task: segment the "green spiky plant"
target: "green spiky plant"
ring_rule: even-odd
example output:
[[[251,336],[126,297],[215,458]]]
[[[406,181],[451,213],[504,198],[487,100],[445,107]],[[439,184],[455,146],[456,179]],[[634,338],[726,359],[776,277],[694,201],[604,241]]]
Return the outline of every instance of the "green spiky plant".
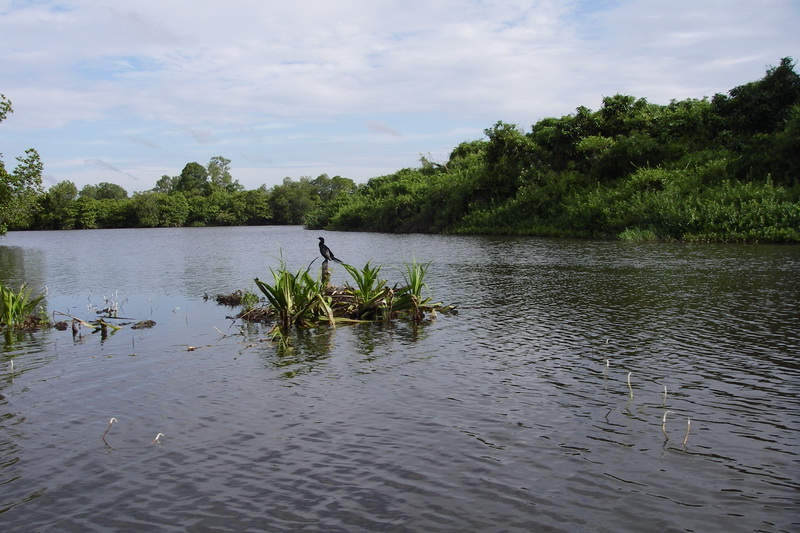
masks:
[[[247,313],[249,321],[261,321],[263,317],[277,317],[277,321],[271,332],[273,339],[288,347],[292,326],[306,327],[322,322],[330,324],[368,322],[408,317],[418,323],[428,314],[435,316],[437,312],[456,314],[455,306],[432,302],[430,298],[422,294],[429,289],[424,279],[431,263],[422,264],[414,261],[405,265],[405,285],[389,287],[386,280],[379,278],[381,267],[372,267],[370,261],[361,269],[342,264],[354,282],[343,287],[330,287],[324,282],[312,279],[308,269],[291,272],[287,270],[284,263],[276,270],[270,269],[274,283],[268,283],[256,278],[255,283],[265,295],[269,305],[266,313]]]
[[[385,281],[379,278],[381,267],[371,267],[369,260],[362,270],[347,264],[342,265],[350,275],[355,283],[355,287],[348,287],[355,301],[357,319],[367,320],[374,319],[383,314],[383,310],[389,306],[387,298],[390,294]]]
[[[23,283],[18,292],[16,292],[0,283],[0,326],[15,327],[20,325],[31,315],[37,314],[37,308],[46,295],[43,294],[36,296],[32,296],[32,290],[27,287],[27,284]]]
[[[278,271],[270,269],[273,277],[273,284],[266,283],[257,278],[254,280],[257,286],[265,295],[270,305],[278,316],[278,325],[284,335],[288,332],[291,326],[307,326],[313,322],[323,320],[333,325],[334,321],[333,314],[328,301],[322,293],[320,284],[311,277],[307,269],[292,273],[282,264]]]
[[[404,275],[406,286],[398,292],[398,300],[395,307],[399,310],[404,310],[407,308],[414,320],[421,320],[424,312],[423,307],[430,302],[430,297],[423,297],[423,290],[427,290],[428,287],[424,280],[427,271],[431,263],[422,264],[413,259],[411,264],[405,263],[406,271]]]

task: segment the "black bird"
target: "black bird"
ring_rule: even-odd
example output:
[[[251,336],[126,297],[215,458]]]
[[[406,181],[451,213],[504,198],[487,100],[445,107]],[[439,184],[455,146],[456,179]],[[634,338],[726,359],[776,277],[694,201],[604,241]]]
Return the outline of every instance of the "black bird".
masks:
[[[321,255],[325,258],[325,261],[331,260],[341,264],[341,261],[335,257],[333,253],[328,246],[324,244],[324,237],[318,237],[319,241],[319,247]]]

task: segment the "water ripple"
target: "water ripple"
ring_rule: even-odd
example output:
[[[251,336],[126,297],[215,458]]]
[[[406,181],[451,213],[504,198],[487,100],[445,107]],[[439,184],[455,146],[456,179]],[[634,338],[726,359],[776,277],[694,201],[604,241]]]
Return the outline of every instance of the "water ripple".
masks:
[[[797,392],[800,295],[791,283],[800,263],[795,248],[640,245],[505,238],[336,234],[343,255],[360,265],[380,251],[390,269],[412,256],[433,262],[429,275],[438,300],[462,302],[461,314],[424,323],[322,328],[296,336],[293,350],[279,351],[258,331],[222,338],[225,311],[197,300],[204,291],[248,281],[281,243],[300,242],[311,234],[295,228],[216,229],[212,231],[150,232],[143,249],[175,249],[173,256],[143,260],[122,253],[121,278],[143,283],[155,272],[181,272],[186,280],[160,279],[127,300],[128,312],[155,317],[160,326],[149,331],[122,332],[103,341],[87,333],[79,342],[55,330],[5,347],[0,364],[0,505],[4,531],[160,530],[279,531],[708,531],[797,529],[800,404]],[[72,250],[45,253],[47,235],[29,235],[38,251],[31,258],[47,285],[58,288],[60,260],[71,261]],[[64,305],[89,291],[75,282],[83,265],[64,266],[69,282],[50,299]],[[261,236],[271,249],[251,254],[238,254]],[[305,255],[286,245],[289,262],[308,265]],[[75,243],[92,265],[96,243]],[[179,234],[200,240],[171,246],[170,236]],[[1,365],[12,358],[18,371],[11,377]],[[118,279],[99,274],[98,284],[110,287]],[[101,440],[111,416],[119,420]],[[207,258],[197,255],[202,248],[216,251]],[[214,260],[211,271],[197,266]]]

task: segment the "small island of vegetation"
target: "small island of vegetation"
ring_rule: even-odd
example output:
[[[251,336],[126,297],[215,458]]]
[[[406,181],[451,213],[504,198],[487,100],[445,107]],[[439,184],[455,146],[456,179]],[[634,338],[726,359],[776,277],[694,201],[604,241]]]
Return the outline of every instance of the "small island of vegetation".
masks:
[[[293,272],[282,265],[276,270],[271,270],[272,282],[255,279],[256,285],[266,298],[269,306],[263,307],[253,306],[245,308],[237,317],[249,321],[274,323],[272,330],[273,337],[286,339],[293,327],[304,328],[322,324],[333,326],[337,324],[385,321],[401,318],[406,318],[416,323],[440,313],[456,314],[455,306],[433,301],[425,292],[428,288],[424,279],[430,264],[406,263],[403,284],[388,285],[388,281],[379,277],[382,267],[373,267],[369,262],[361,269],[342,263],[354,283],[338,287],[329,285],[330,273],[327,262],[323,263],[320,277],[315,279],[310,273],[310,267]]]

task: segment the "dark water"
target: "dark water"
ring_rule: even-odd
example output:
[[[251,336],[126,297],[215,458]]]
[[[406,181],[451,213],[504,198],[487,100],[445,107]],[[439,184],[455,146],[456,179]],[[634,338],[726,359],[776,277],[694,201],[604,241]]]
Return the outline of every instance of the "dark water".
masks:
[[[104,339],[84,329],[80,338],[54,330],[10,336],[0,354],[0,528],[4,531],[617,531],[800,531],[800,247],[635,244],[507,238],[420,236],[308,232],[298,228],[261,227],[18,233],[0,239],[0,281],[15,286],[23,281],[48,292],[47,310],[87,318],[104,305],[118,304],[121,316],[158,322],[151,330],[124,329]],[[390,282],[402,281],[403,261],[433,261],[427,280],[437,299],[462,306],[460,314],[415,327],[407,323],[311,330],[296,337],[291,353],[279,353],[260,328],[245,328],[225,316],[234,312],[202,297],[251,287],[283,258],[293,270],[307,266],[316,256],[316,237],[322,233],[341,259],[360,267],[371,258]],[[335,267],[334,281],[344,281],[344,269]],[[111,416],[118,420],[102,441]]]

